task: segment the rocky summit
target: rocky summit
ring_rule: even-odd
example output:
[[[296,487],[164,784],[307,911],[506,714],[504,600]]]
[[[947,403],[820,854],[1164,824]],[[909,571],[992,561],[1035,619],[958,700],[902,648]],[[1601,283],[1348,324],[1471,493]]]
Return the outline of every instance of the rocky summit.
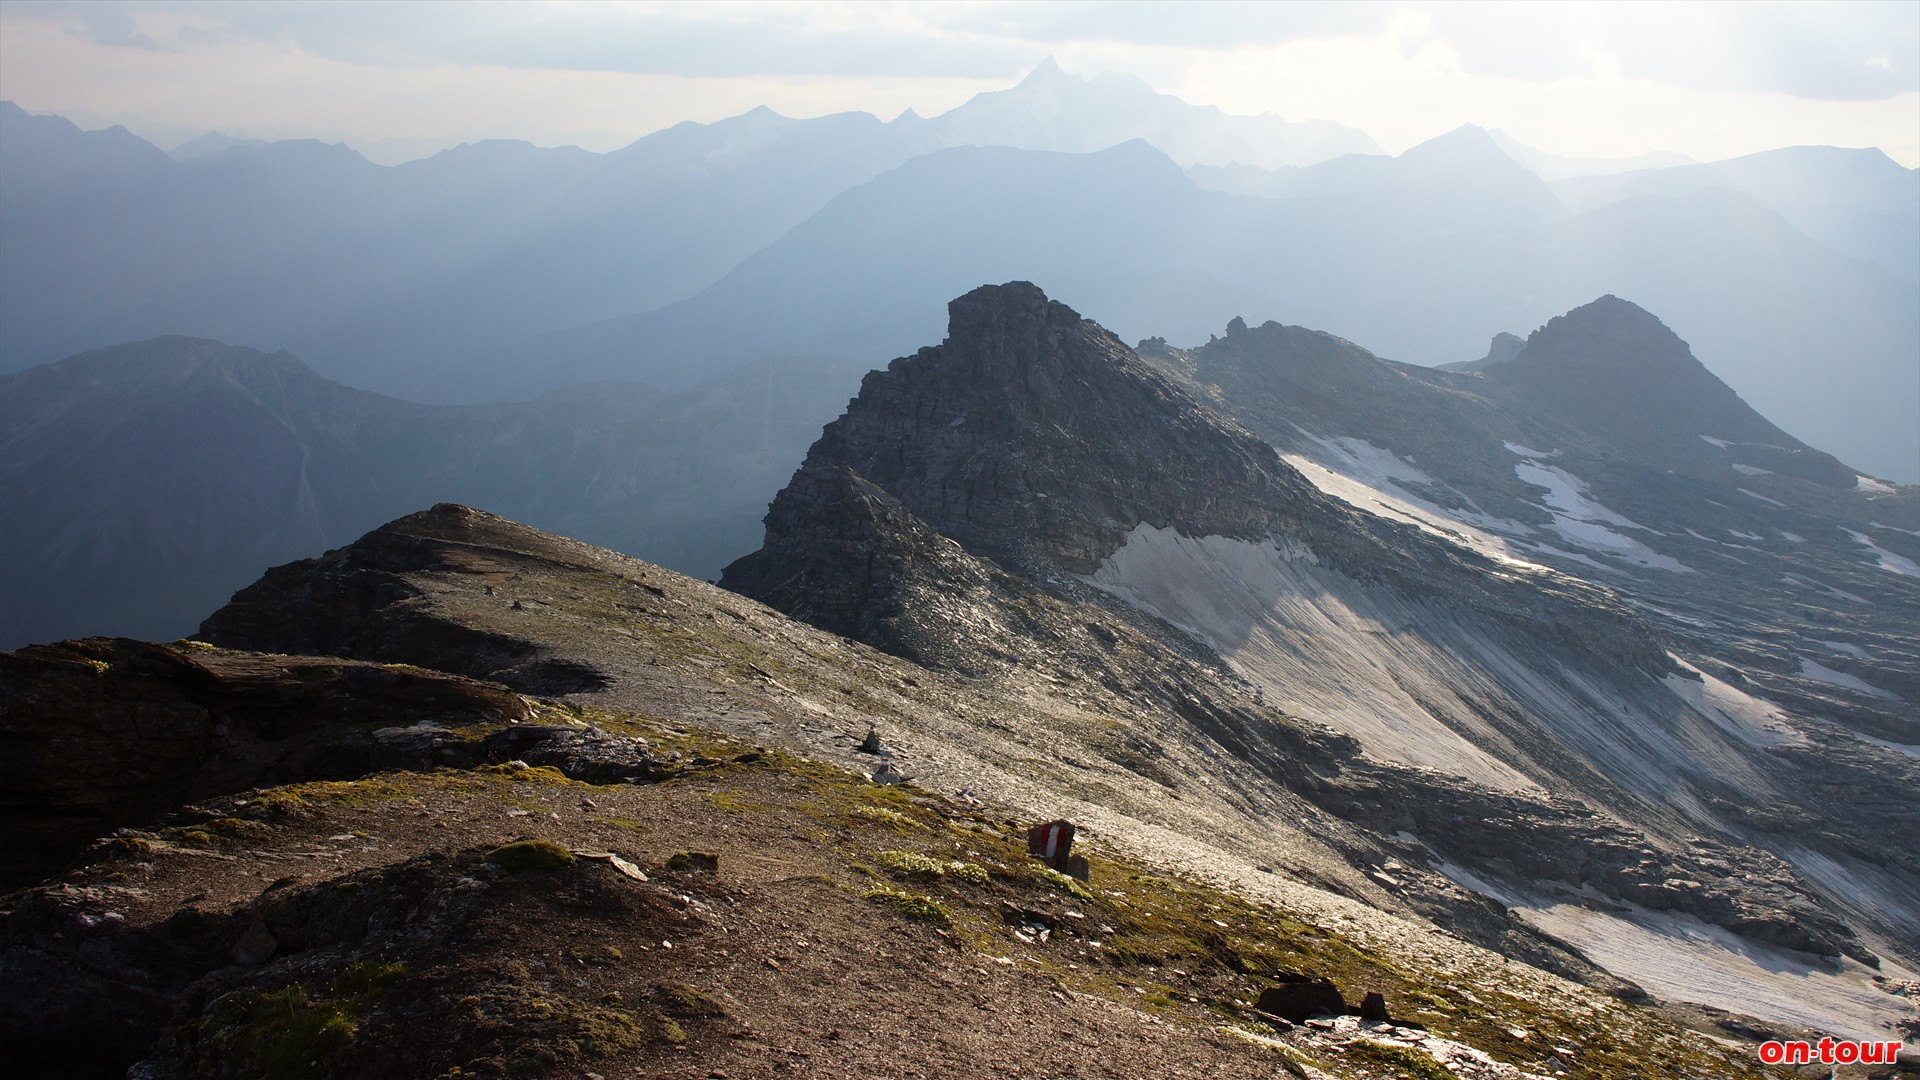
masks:
[[[711,584],[452,502],[398,518],[341,547],[270,569],[176,643],[83,639],[0,655],[8,887],[0,906],[0,1033],[20,1074],[71,1077],[889,1076],[1582,1078],[1768,1077],[1752,1046],[1768,1038],[1909,1038],[1920,993],[1912,792],[1907,490],[1877,483],[1750,420],[1724,395],[1711,411],[1633,410],[1578,391],[1589,370],[1617,363],[1650,389],[1698,384],[1687,349],[1645,312],[1611,298],[1558,320],[1479,373],[1408,370],[1313,330],[1236,322],[1206,347],[1133,349],[1024,282],[955,299],[946,340],[870,374],[767,510],[764,544]],[[1030,854],[1036,827],[1065,820],[1073,852]],[[1704,554],[1753,534],[1731,570]]]
[[[1648,577],[1719,596],[1719,622],[1758,598],[1729,593],[1661,552],[1663,538],[1601,505],[1579,475],[1660,472],[1670,490],[1710,467],[1743,483],[1778,475],[1812,535],[1809,513],[1908,512],[1903,501],[1869,503],[1852,471],[1774,429],[1710,376],[1664,326],[1634,305],[1609,297],[1543,327],[1495,377],[1413,373],[1323,334],[1237,323],[1207,348],[1138,355],[1027,283],[980,289],[952,303],[949,339],[870,375],[844,417],[828,427],[769,514],[766,547],[728,568],[722,583],[804,619],[925,664],[1012,683],[1075,687],[1115,714],[1171,709],[1240,763],[1215,777],[1265,772],[1324,812],[1421,846],[1432,865],[1472,868],[1449,878],[1551,913],[1578,896],[1604,914],[1576,929],[1598,945],[1660,932],[1661,917],[1695,917],[1758,943],[1866,962],[1915,956],[1916,852],[1881,840],[1911,824],[1912,755],[1866,731],[1899,737],[1910,709],[1888,692],[1862,729],[1848,710],[1789,715],[1752,692],[1770,687],[1764,671],[1746,675],[1741,642],[1703,635],[1639,586]],[[1278,448],[1364,446],[1341,421],[1378,411],[1369,428],[1423,441],[1417,460],[1502,508],[1528,502],[1532,520],[1602,545],[1639,575],[1564,572],[1587,557],[1541,543],[1551,561],[1472,528],[1484,513],[1465,492],[1415,484],[1408,452],[1403,498],[1444,508],[1425,518],[1351,496],[1359,475]],[[1896,574],[1884,601],[1890,650],[1910,672],[1915,654],[1896,629],[1914,598]],[[1639,412],[1581,387],[1615,378],[1655,402],[1701,400],[1700,409],[1654,404]],[[1116,624],[1142,636],[1138,653],[1178,663],[1115,659]],[[1727,469],[1722,443],[1777,466]]]

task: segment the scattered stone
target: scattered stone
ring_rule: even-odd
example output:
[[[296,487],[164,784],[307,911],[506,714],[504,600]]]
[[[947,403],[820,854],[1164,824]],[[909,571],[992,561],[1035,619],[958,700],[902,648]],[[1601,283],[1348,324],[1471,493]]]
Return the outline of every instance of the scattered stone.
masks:
[[[611,734],[595,727],[580,728],[567,725],[521,725],[497,731],[481,744],[481,755],[489,761],[520,761],[531,765],[554,767],[571,779],[593,784],[611,784],[631,781],[649,783],[671,776],[677,769],[673,763],[656,756],[651,745],[642,739]]]
[[[594,861],[605,861],[616,871],[632,880],[644,883],[650,879],[641,871],[637,865],[624,859],[615,853],[611,852],[573,849],[571,853],[578,858]]]
[[[256,920],[250,925],[233,947],[230,954],[235,963],[245,967],[256,967],[267,962],[277,953],[280,943],[264,922]]]
[[[686,873],[697,873],[718,874],[718,854],[711,852],[687,851],[673,854],[665,861],[666,868],[671,871]]]
[[[1349,1006],[1331,980],[1295,977],[1300,980],[1285,982],[1262,990],[1255,1005],[1259,1010],[1297,1024],[1306,1022],[1312,1017],[1346,1014]]]

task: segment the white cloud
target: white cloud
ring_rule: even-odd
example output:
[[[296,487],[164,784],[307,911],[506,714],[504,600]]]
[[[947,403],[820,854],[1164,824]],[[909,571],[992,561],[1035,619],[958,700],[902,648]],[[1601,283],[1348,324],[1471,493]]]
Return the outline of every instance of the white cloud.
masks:
[[[38,111],[79,109],[201,128],[355,133],[365,137],[517,137],[607,148],[682,119],[713,120],[763,103],[792,116],[857,109],[890,116],[909,106],[929,115],[1011,81],[1050,51],[1071,71],[1135,73],[1165,91],[1233,111],[1340,120],[1395,150],[1468,122],[1500,128],[1547,151],[1579,156],[1618,156],[1669,148],[1706,160],[1789,144],[1878,145],[1907,165],[1920,164],[1920,4],[1442,4],[758,3],[704,4],[618,3],[214,3],[195,0],[71,3],[13,0],[0,7],[0,94]]]

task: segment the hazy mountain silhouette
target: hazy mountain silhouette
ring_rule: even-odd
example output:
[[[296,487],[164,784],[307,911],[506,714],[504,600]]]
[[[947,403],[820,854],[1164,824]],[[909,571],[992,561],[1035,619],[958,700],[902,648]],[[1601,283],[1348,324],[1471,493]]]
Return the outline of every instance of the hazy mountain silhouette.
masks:
[[[432,380],[458,357],[505,339],[658,306],[698,290],[848,187],[935,145],[928,134],[858,113],[794,121],[761,109],[717,124],[680,124],[607,156],[503,141],[468,145],[395,168],[373,165],[347,148],[306,141],[234,146],[179,162],[120,129],[85,133],[59,118],[31,117],[9,104],[0,109],[0,247],[0,370],[54,359],[78,350],[171,331],[292,348],[351,382],[427,399],[449,396]]]
[[[921,157],[845,194],[697,296],[657,311],[522,343],[489,359],[475,378],[520,392],[588,378],[636,378],[667,387],[690,385],[749,357],[795,354],[869,358],[900,353],[939,330],[940,302],[973,282],[1021,277],[1049,280],[1055,293],[1126,337],[1196,342],[1234,315],[1276,316],[1323,328],[1405,362],[1432,364],[1479,355],[1492,331],[1535,324],[1608,291],[1633,296],[1661,313],[1714,373],[1791,433],[1883,476],[1920,479],[1920,320],[1910,283],[1812,241],[1744,194],[1711,188],[1682,198],[1638,197],[1575,215],[1479,130],[1466,127],[1393,159],[1349,157],[1283,174],[1293,197],[1267,198],[1201,190],[1168,158],[1138,141],[1088,156],[968,147]]]
[[[1717,162],[1561,180],[1553,188],[1571,208],[1587,209],[1639,196],[1682,197],[1704,189],[1721,188],[1745,192],[1814,239],[1842,253],[1874,262],[1911,281],[1920,281],[1920,171],[1901,166],[1877,149],[1850,149],[1800,145]]]
[[[753,365],[689,394],[668,396],[636,383],[606,383],[569,388],[518,405],[422,406],[333,383],[292,357],[176,336],[101,350],[0,378],[0,504],[9,523],[0,539],[0,589],[8,598],[0,630],[5,647],[92,632],[170,638],[190,631],[197,612],[217,605],[266,566],[341,544],[403,509],[445,498],[494,507],[704,577],[755,544],[764,507],[822,424],[841,408],[859,372],[829,365]]]
[[[1133,139],[1144,140],[1184,165],[1223,165],[1234,162],[1263,167],[1306,165],[1349,154],[1380,153],[1379,147],[1364,132],[1328,121],[1288,121],[1270,114],[1254,117],[1229,115],[1214,106],[1197,106],[1160,92],[1135,77],[1112,73],[1086,78],[1066,73],[1049,56],[1015,87],[978,94],[962,105],[927,122],[946,145],[988,145],[1079,153],[1096,152]]]
[[[83,133],[67,122],[0,107],[0,371],[167,332],[295,350],[331,378],[422,401],[499,401],[526,397],[584,379],[636,379],[684,390],[748,360],[801,354],[876,362],[938,331],[942,301],[980,281],[1033,277],[1124,334],[1193,341],[1238,313],[1325,326],[1397,359],[1434,365],[1476,356],[1491,333],[1532,325],[1601,293],[1632,294],[1663,314],[1715,372],[1789,431],[1884,476],[1920,480],[1920,310],[1913,283],[1851,258],[1914,259],[1914,175],[1871,153],[1808,148],[1707,166],[1561,182],[1568,205],[1487,132],[1468,126],[1394,156],[1352,153],[1307,166],[1196,165],[1184,176],[1172,160],[1274,159],[1297,130],[1274,118],[1224,117],[1115,76],[1080,80],[1047,63],[1014,88],[982,95],[942,117],[842,115],[795,121],[762,109],[713,124],[680,124],[609,155],[489,141],[390,169],[318,141],[228,145],[179,162],[120,129]],[[1001,142],[1015,148],[940,147],[957,141]]]

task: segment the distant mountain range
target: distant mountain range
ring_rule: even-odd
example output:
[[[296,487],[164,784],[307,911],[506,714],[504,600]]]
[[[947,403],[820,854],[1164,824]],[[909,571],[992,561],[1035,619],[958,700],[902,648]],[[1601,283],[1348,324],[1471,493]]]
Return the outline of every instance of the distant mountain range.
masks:
[[[1198,342],[1235,315],[1278,317],[1326,329],[1399,360],[1431,365],[1480,355],[1491,329],[1523,329],[1604,292],[1618,293],[1663,313],[1720,377],[1790,431],[1883,476],[1920,480],[1920,284],[1816,244],[1744,192],[1707,188],[1679,198],[1634,197],[1576,214],[1478,129],[1463,129],[1393,157],[1348,157],[1304,169],[1262,174],[1272,187],[1259,195],[1202,190],[1167,157],[1140,141],[1086,156],[965,147],[923,156],[848,192],[695,296],[652,312],[525,341],[467,366],[480,383],[521,395],[573,380],[622,376],[681,386],[748,358],[780,353],[882,358],[939,333],[940,298],[982,281],[1034,276],[1123,336]],[[1245,170],[1210,174],[1223,183]]]
[[[344,146],[207,137],[171,156],[121,129],[83,132],[65,120],[0,109],[0,371],[161,334],[183,334],[296,352],[329,378],[416,401],[518,401],[584,380],[638,381],[684,390],[753,360],[801,356],[872,365],[938,333],[943,300],[983,280],[1037,279],[1121,333],[1195,343],[1234,315],[1314,324],[1407,363],[1470,361],[1491,334],[1524,329],[1604,292],[1646,303],[1693,343],[1711,369],[1790,432],[1881,476],[1920,481],[1920,176],[1872,152],[1800,147],[1710,165],[1564,161],[1468,127],[1390,157],[1353,130],[1195,107],[1123,77],[1075,78],[1047,62],[1020,83],[932,119],[845,114],[797,121],[760,109],[715,124],[679,124],[608,155],[498,141],[464,146],[396,167],[376,166]]]
[[[750,365],[693,392],[669,395],[635,383],[579,386],[516,405],[428,407],[332,383],[286,353],[270,355],[206,340],[174,337],[98,351],[0,378],[0,502],[9,526],[0,532],[0,642],[7,646],[103,631],[171,640],[266,566],[342,544],[410,507],[447,497],[504,509],[563,531],[706,576],[752,545],[767,501],[824,423],[842,407],[859,371],[827,362]]]

